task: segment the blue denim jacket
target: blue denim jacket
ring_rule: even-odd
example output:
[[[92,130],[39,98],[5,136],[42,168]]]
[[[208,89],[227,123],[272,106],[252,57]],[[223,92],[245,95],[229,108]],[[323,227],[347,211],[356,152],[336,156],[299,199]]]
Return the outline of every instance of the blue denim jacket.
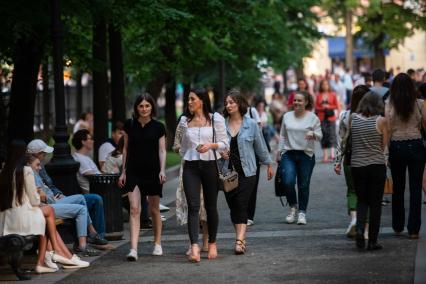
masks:
[[[238,138],[237,136],[239,154],[243,170],[246,177],[252,176],[256,175],[256,156],[258,157],[261,164],[268,165],[273,163],[273,162],[268,152],[264,138],[263,138],[258,125],[254,120],[248,117],[244,116],[242,124],[239,131]],[[228,126],[228,120],[226,120],[226,129],[229,141],[230,145],[231,135]]]
[[[46,186],[52,191],[54,195],[60,194],[64,194],[53,184],[53,181],[47,173],[43,164],[39,172],[39,175]]]

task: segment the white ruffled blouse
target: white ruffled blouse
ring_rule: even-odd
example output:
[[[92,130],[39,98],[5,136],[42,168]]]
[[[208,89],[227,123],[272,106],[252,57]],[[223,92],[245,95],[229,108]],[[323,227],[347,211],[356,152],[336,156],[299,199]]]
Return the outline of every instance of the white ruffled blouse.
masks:
[[[188,127],[187,117],[182,116],[178,126],[178,128],[182,129],[182,138],[180,150],[181,155],[185,161],[203,160],[206,161],[215,160],[214,152],[212,152],[216,150],[212,150],[205,153],[199,153],[196,149],[198,145],[209,143],[217,143],[220,147],[215,151],[223,151],[229,148],[228,138],[227,138],[225,122],[224,118],[218,113],[214,113],[215,142],[213,139],[213,130],[211,126],[199,127]],[[219,152],[217,154],[218,158],[220,158]]]

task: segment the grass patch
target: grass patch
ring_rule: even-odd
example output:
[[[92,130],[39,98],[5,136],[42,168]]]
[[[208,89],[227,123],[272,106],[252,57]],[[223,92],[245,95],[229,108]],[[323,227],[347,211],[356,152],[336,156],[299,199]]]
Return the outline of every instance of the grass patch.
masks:
[[[180,164],[181,160],[181,156],[177,153],[171,152],[173,151],[169,151],[168,153],[167,151],[166,164],[166,168],[167,168]]]

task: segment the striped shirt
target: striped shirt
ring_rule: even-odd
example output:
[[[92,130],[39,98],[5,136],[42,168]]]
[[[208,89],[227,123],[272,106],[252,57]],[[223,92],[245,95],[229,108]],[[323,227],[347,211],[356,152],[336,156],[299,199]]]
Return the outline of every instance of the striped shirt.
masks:
[[[352,134],[352,146],[351,167],[362,167],[370,165],[385,164],[385,157],[382,145],[383,135],[379,131],[377,124],[377,121],[380,116],[364,117],[358,114],[352,116],[351,132]]]

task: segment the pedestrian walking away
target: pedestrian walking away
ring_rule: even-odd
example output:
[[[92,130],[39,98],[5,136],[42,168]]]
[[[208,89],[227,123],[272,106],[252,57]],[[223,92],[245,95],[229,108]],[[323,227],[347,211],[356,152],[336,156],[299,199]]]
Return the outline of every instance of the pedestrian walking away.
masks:
[[[336,174],[341,175],[342,163],[343,161],[343,170],[347,188],[347,204],[348,214],[351,219],[345,233],[349,238],[355,237],[356,233],[356,213],[357,199],[352,177],[350,166],[350,158],[351,144],[348,140],[350,136],[350,117],[352,113],[355,113],[362,98],[369,90],[368,86],[364,85],[360,85],[355,87],[352,94],[352,100],[350,109],[342,112],[339,119],[339,138],[336,150],[336,159],[334,167]]]
[[[384,106],[382,98],[380,95],[370,91],[360,100],[356,113],[351,114],[351,123],[350,127],[352,148],[351,161],[351,171],[354,185],[357,197],[357,211],[356,246],[360,249],[365,248],[364,228],[368,210],[369,212],[368,250],[377,250],[383,248],[378,242],[382,206],[381,205],[383,195],[386,176],[386,162],[388,134],[385,118],[381,116],[384,110]]]
[[[426,126],[426,111],[423,104],[423,100],[417,99],[417,95],[413,81],[406,73],[400,73],[394,79],[390,88],[390,96],[386,108],[385,114],[390,135],[389,160],[393,182],[392,209],[392,227],[396,234],[400,234],[404,230],[405,224],[405,219],[404,196],[406,180],[406,170],[408,170],[410,196],[408,221],[407,228],[410,239],[418,239],[421,223],[422,181],[425,164],[425,148],[422,140],[421,129]]]

